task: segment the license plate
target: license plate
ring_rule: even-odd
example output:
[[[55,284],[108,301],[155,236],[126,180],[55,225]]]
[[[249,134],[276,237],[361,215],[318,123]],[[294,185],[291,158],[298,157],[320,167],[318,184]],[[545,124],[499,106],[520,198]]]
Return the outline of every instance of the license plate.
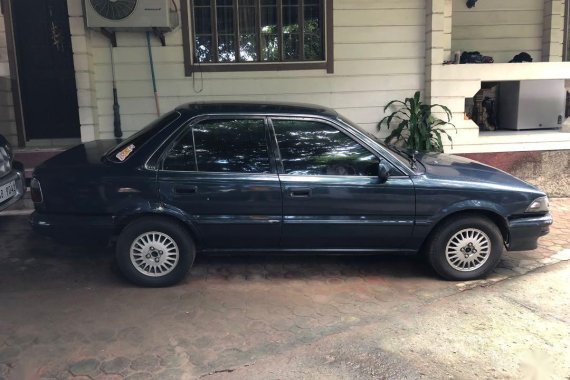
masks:
[[[15,180],[10,182],[4,185],[0,186],[0,203],[4,202],[4,201],[9,199],[16,195],[17,191]]]

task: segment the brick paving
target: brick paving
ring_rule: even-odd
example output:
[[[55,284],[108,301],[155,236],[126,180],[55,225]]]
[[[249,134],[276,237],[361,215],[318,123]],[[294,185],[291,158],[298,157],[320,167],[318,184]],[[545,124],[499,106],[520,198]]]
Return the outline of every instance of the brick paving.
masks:
[[[0,331],[0,379],[180,379],[227,373],[268,357],[312,343],[341,332],[380,321],[390,312],[428,303],[473,287],[489,285],[570,258],[570,199],[553,199],[552,206],[555,222],[550,235],[541,239],[539,249],[528,252],[505,253],[495,273],[485,280],[469,282],[451,282],[440,280],[421,259],[413,257],[382,256],[378,257],[274,256],[199,258],[186,281],[178,286],[165,289],[143,289],[134,287],[122,280],[115,269],[108,247],[69,247],[32,235],[24,217],[0,216]]]

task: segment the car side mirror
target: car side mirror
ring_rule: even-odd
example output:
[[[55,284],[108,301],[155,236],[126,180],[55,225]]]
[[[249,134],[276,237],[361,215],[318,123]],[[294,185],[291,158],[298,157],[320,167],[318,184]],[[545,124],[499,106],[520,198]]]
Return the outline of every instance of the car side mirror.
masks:
[[[379,182],[383,184],[384,183],[388,180],[389,176],[390,168],[388,164],[383,160],[381,160],[378,165],[378,174]]]

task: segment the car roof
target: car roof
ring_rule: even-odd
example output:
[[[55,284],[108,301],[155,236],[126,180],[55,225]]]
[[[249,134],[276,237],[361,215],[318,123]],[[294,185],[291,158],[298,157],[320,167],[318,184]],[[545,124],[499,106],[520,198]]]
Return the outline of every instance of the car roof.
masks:
[[[195,102],[184,104],[176,108],[177,111],[188,113],[193,116],[203,114],[223,114],[227,113],[231,114],[242,113],[267,114],[284,114],[297,115],[295,114],[329,117],[337,117],[338,113],[332,109],[322,106],[309,104],[297,103],[269,102],[253,102],[237,101],[235,102]]]

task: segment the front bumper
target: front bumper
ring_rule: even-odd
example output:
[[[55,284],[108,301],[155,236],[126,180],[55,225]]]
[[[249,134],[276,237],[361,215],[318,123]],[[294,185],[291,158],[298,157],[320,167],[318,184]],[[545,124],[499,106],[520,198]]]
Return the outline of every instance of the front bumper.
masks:
[[[538,238],[549,233],[550,226],[553,222],[553,218],[549,212],[548,214],[540,216],[524,218],[519,218],[510,220],[508,225],[509,229],[509,241],[507,249],[510,251],[523,251],[536,249],[538,245]]]
[[[107,244],[112,237],[115,230],[115,226],[112,216],[82,215],[43,214],[36,211],[31,214],[29,221],[34,231],[40,234],[63,242],[76,243],[82,243],[86,242],[93,243]]]
[[[12,181],[15,181],[17,191],[15,195],[11,198],[7,200],[0,204],[0,211],[1,211],[9,207],[18,201],[24,196],[25,192],[25,182],[24,175],[23,171],[14,170],[7,175],[1,178],[0,179],[0,186],[4,185]]]

